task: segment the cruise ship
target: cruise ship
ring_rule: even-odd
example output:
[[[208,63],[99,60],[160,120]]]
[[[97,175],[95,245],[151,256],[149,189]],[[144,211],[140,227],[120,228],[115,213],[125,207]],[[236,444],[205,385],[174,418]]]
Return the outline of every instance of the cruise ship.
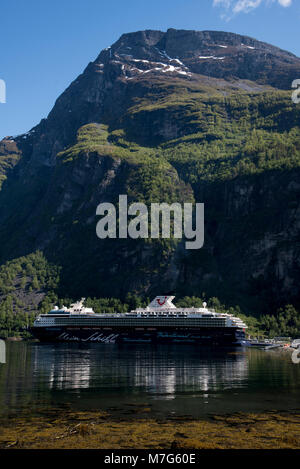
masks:
[[[219,313],[207,308],[207,304],[203,303],[203,308],[177,308],[173,303],[174,296],[158,296],[145,308],[138,308],[126,313],[96,314],[92,309],[84,306],[84,298],[73,304],[69,308],[56,306],[47,314],[41,314],[35,319],[32,329],[33,335],[41,341],[69,341],[115,343],[185,343],[189,344],[196,343],[202,345],[232,345],[237,346],[246,344],[245,334],[246,324],[239,318],[227,313]]]

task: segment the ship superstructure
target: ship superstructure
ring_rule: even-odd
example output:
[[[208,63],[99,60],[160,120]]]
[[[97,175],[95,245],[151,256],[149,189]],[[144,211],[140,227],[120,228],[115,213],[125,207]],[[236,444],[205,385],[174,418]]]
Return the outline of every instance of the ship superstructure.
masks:
[[[245,334],[246,324],[239,318],[227,313],[220,313],[208,308],[205,302],[202,308],[177,308],[173,303],[174,296],[158,296],[145,308],[138,308],[126,313],[96,314],[93,309],[84,307],[84,299],[67,307],[56,307],[47,314],[42,314],[37,317],[32,328],[33,334],[41,340],[56,341],[124,342],[157,342],[214,344],[231,345],[242,345],[245,340]]]

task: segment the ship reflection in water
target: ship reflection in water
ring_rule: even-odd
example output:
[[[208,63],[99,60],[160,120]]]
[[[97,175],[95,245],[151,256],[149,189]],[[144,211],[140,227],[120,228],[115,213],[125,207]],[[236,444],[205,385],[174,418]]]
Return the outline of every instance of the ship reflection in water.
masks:
[[[212,413],[255,412],[276,409],[294,409],[299,407],[300,377],[300,366],[293,364],[288,353],[268,352],[246,348],[206,348],[193,345],[106,344],[90,343],[45,343],[7,342],[7,364],[0,364],[0,415],[23,410],[31,412],[66,406],[75,410],[106,410],[110,413],[115,412],[119,415],[136,415],[139,408],[147,408],[150,416],[188,415],[201,417]]]
[[[149,393],[154,399],[156,395],[161,398],[174,399],[177,393],[186,392],[187,388],[191,392],[215,391],[228,388],[243,386],[247,380],[248,374],[248,362],[246,353],[241,350],[233,351],[213,349],[202,349],[186,346],[169,346],[163,345],[154,347],[147,345],[132,346],[128,345],[120,346],[95,344],[91,345],[65,344],[47,345],[35,346],[34,363],[34,368],[37,375],[42,369],[44,377],[48,381],[50,389],[57,390],[95,389],[99,392],[116,391],[136,393],[138,391]]]

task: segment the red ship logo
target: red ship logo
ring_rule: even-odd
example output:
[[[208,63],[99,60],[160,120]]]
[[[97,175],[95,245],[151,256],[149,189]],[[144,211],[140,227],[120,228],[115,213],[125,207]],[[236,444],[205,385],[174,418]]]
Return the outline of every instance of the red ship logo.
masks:
[[[158,297],[157,301],[160,306],[163,306],[165,303],[167,299],[167,295],[166,297],[165,295],[164,300],[160,300]]]

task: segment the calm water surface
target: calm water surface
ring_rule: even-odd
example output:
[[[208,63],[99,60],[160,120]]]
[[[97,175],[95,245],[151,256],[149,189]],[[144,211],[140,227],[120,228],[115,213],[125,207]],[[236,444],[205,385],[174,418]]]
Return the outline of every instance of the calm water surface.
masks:
[[[191,415],[197,417],[205,416],[211,413],[223,413],[274,410],[293,410],[300,409],[300,365],[292,364],[290,352],[267,351],[247,348],[231,349],[205,349],[194,346],[87,344],[46,344],[23,342],[7,342],[6,364],[0,364],[0,415],[5,416],[22,411],[38,412],[64,406],[76,410],[108,410],[121,416],[135,412],[138,406],[151,408],[151,416],[164,417],[175,415]]]

